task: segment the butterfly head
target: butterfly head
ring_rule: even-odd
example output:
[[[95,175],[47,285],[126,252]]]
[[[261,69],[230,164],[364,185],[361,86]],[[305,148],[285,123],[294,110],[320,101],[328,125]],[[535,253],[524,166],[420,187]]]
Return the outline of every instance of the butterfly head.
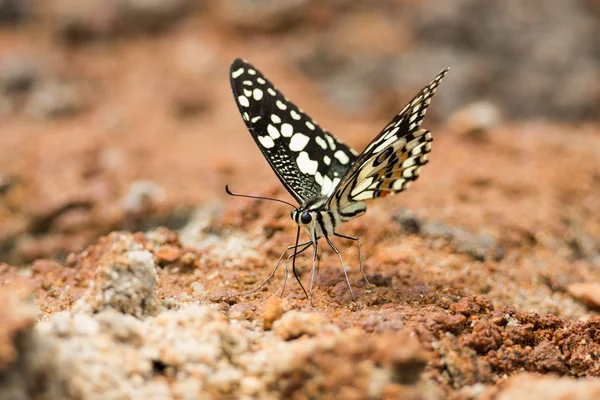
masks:
[[[292,210],[291,215],[292,220],[300,227],[304,228],[307,233],[312,240],[316,240],[321,237],[330,235],[335,233],[335,227],[339,222],[332,212],[327,206],[327,197],[321,198],[314,198],[299,207]]]
[[[313,224],[316,216],[316,213],[311,211],[298,209],[294,209],[291,213],[291,217],[298,225],[307,227]]]

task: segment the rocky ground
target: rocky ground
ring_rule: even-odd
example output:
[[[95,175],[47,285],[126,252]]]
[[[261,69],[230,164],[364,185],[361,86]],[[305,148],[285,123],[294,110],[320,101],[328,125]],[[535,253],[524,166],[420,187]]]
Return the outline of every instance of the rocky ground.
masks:
[[[593,46],[598,30],[598,3],[581,1],[566,9],[514,2],[501,9],[483,8],[469,0],[454,3],[386,1],[375,7],[363,2],[265,1],[258,5],[242,1],[32,1],[0,0],[0,287],[0,399],[168,399],[223,398],[592,399],[600,397],[600,152],[600,59]],[[434,131],[433,152],[417,183],[407,192],[369,203],[367,215],[345,224],[341,233],[360,237],[365,270],[374,290],[368,291],[358,269],[356,245],[338,240],[358,302],[353,304],[336,254],[323,245],[312,308],[291,276],[281,299],[284,265],[262,290],[244,296],[266,279],[284,248],[294,243],[295,229],[285,205],[226,197],[225,183],[238,192],[290,199],[250,139],[231,97],[227,73],[232,58],[247,57],[314,118],[355,148],[362,150],[410,96],[447,64],[453,68],[433,101],[424,126]],[[300,279],[308,283],[312,254],[297,258]],[[565,47],[578,63],[563,62]]]

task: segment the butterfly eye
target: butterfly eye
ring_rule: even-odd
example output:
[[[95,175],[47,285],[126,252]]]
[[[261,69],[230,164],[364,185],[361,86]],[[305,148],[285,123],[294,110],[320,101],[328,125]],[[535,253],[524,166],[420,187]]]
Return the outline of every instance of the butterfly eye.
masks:
[[[303,212],[300,218],[302,223],[305,224],[309,224],[312,220],[312,216],[307,212]]]

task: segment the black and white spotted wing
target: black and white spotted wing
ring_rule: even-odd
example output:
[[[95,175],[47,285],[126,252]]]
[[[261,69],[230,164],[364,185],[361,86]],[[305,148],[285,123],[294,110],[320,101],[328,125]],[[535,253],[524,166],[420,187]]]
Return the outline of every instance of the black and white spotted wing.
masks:
[[[301,204],[316,197],[329,196],[349,168],[357,160],[357,153],[321,127],[273,86],[255,67],[241,59],[236,59],[232,64],[230,70],[231,85],[235,99],[243,119],[253,138],[283,184],[296,200]]]
[[[448,71],[447,67],[432,81],[417,94],[404,108],[380,133],[359,156],[344,176],[329,200],[330,205],[334,200],[338,209],[342,210],[350,206],[354,202],[361,201],[398,193],[408,188],[412,182],[417,179],[423,165],[428,162],[427,155],[431,149],[432,137],[430,131],[419,128],[432,98],[439,84]]]

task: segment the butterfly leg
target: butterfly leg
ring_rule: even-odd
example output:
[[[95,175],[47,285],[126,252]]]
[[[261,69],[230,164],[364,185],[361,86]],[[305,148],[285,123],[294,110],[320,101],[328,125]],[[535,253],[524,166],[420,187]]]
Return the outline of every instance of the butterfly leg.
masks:
[[[344,262],[340,252],[339,251],[333,244],[327,236],[325,236],[326,241],[327,241],[331,248],[335,251],[339,258],[342,265],[343,270],[348,287],[352,297],[353,302],[356,303],[355,295],[354,294],[349,280]]]
[[[312,292],[314,280],[318,266],[318,260],[319,262],[318,253],[317,241],[315,241],[314,246],[313,263],[311,271],[311,277],[310,281],[309,294],[308,296],[310,304],[314,307],[314,305],[312,301]]]
[[[296,273],[295,266],[295,256],[303,252],[310,247],[311,241],[298,245],[298,247],[304,246],[303,248],[294,252],[294,253],[287,257],[286,264],[286,268],[285,272],[284,281],[281,292],[280,297],[283,297],[283,295],[286,284],[289,271],[289,262],[292,257],[294,257],[292,264],[294,276],[295,276],[305,294],[308,297],[304,288]],[[295,247],[294,245],[290,247]]]
[[[366,283],[367,288],[369,291],[373,291],[370,284],[363,269],[362,256],[360,245],[360,239],[357,237],[353,237],[340,234],[336,233],[333,234],[338,237],[356,241],[358,250],[359,262],[360,271]]]
[[[309,245],[312,242],[308,241],[300,244],[296,246],[297,245],[288,246],[281,255],[276,264],[276,265],[267,279],[261,284],[256,288],[249,292],[242,294],[245,295],[249,295],[254,293],[258,291],[271,280],[274,276],[279,265],[283,258],[289,250],[303,246]],[[287,266],[286,268],[286,280],[287,278]]]

